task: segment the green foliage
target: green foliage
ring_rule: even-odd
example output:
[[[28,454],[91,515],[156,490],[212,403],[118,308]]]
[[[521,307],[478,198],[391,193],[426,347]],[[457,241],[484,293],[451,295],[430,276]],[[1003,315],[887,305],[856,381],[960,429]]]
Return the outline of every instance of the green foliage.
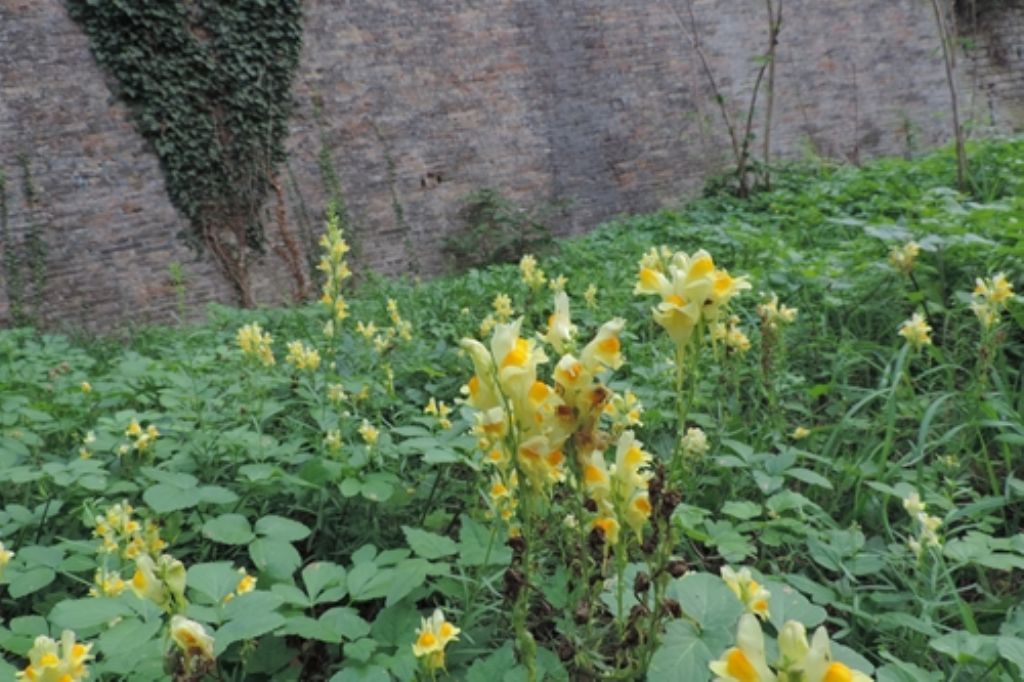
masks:
[[[546,251],[553,244],[551,229],[545,224],[554,207],[542,210],[528,210],[516,205],[491,188],[483,188],[465,197],[459,216],[462,226],[445,238],[442,248],[453,264],[456,271],[460,272],[469,268],[516,261],[526,253]]]
[[[774,190],[742,201],[722,192],[677,209],[624,219],[564,245],[542,268],[567,275],[573,318],[583,339],[612,315],[626,319],[621,346],[628,363],[608,379],[613,390],[633,390],[645,407],[637,435],[656,456],[666,459],[678,440],[669,346],[650,316],[650,303],[633,295],[638,260],[653,244],[709,251],[735,274],[749,274],[754,285],[732,308],[752,342],[748,354],[701,355],[689,421],[707,431],[709,451],[689,462],[682,499],[669,520],[680,541],[671,550],[691,571],[665,580],[663,599],[680,611],[630,645],[619,629],[623,616],[653,606],[637,579],[654,562],[630,559],[625,595],[617,595],[615,573],[582,576],[554,542],[536,551],[549,579],[533,586],[524,624],[535,641],[538,679],[710,680],[709,664],[734,644],[741,604],[716,576],[723,563],[746,564],[771,595],[764,627],[771,662],[785,621],[828,629],[835,657],[883,682],[1019,680],[1024,642],[1021,448],[1024,444],[1024,308],[1015,300],[994,333],[986,337],[967,306],[976,278],[1004,270],[1020,291],[1024,274],[1024,140],[1010,140],[972,148],[975,178],[986,178],[984,200],[952,191],[955,167],[948,151],[915,162],[883,161],[862,170],[822,165],[779,172]],[[487,468],[476,448],[472,410],[454,403],[471,370],[456,341],[474,335],[497,293],[506,293],[529,329],[542,329],[551,306],[522,282],[517,267],[501,265],[423,284],[367,279],[328,339],[320,306],[254,312],[215,307],[202,327],[140,329],[127,341],[69,339],[21,330],[0,331],[0,541],[17,553],[0,578],[2,676],[23,664],[34,637],[70,627],[95,647],[90,679],[166,680],[161,661],[167,646],[160,608],[127,592],[103,599],[86,596],[102,556],[92,530],[97,513],[126,498],[160,526],[169,552],[187,565],[188,614],[214,635],[220,675],[243,680],[410,680],[421,674],[410,648],[422,619],[439,606],[463,632],[447,649],[446,666],[454,680],[527,679],[529,672],[515,644],[506,582],[518,559],[502,528],[486,515]],[[273,335],[277,364],[268,368],[241,355],[236,330],[255,320]],[[414,340],[395,339],[380,349],[355,329],[355,321],[389,326],[388,298],[397,299]],[[758,326],[759,289],[800,310],[795,322],[774,338]],[[941,545],[911,550],[921,528],[902,503],[915,490],[940,522]],[[925,308],[933,328],[934,346],[912,354],[896,333],[902,321]],[[284,362],[284,346],[293,338],[313,345],[322,357],[318,371],[297,371]],[[888,251],[911,238],[922,246],[911,280],[887,264]],[[124,433],[132,421],[159,429],[156,441],[140,452]],[[454,406],[449,429],[422,409],[432,397]],[[592,578],[596,597],[581,618],[573,595]],[[235,595],[240,566],[258,579],[254,591]],[[373,446],[359,433],[364,419],[381,431]],[[130,578],[133,565],[109,555],[110,566]],[[565,521],[554,514],[544,524],[551,540]],[[596,283],[595,308],[584,305],[581,293]]]
[[[138,130],[151,144],[161,162],[170,198],[192,227],[182,236],[193,248],[210,247],[242,295],[247,296],[246,250],[262,251],[264,235],[259,213],[277,164],[284,160],[283,144],[292,103],[289,89],[298,63],[301,40],[301,3],[297,0],[274,1],[265,0],[177,2],[97,2],[93,0],[68,0],[69,11],[85,30],[97,61],[116,78],[118,94],[131,109]]]

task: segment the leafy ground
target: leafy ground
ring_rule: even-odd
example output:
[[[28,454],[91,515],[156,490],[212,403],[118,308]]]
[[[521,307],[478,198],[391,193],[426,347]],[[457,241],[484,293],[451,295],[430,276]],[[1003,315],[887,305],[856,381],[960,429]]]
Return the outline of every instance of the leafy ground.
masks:
[[[92,679],[179,679],[314,680],[461,679],[646,679],[692,681],[743,678],[732,647],[757,664],[747,609],[762,617],[768,663],[794,680],[836,680],[847,667],[883,681],[1024,679],[1024,309],[1018,297],[994,302],[989,327],[970,308],[992,302],[975,289],[978,277],[1024,283],[1024,140],[982,143],[972,149],[974,186],[969,197],[952,190],[954,165],[949,153],[855,169],[823,164],[780,172],[774,189],[744,201],[713,193],[680,209],[615,221],[539,260],[548,281],[565,276],[579,356],[604,322],[624,319],[618,339],[625,365],[597,371],[588,387],[605,391],[591,424],[576,409],[571,433],[543,481],[520,455],[530,429],[509,416],[517,397],[503,378],[510,356],[497,358],[503,433],[485,432],[473,406],[458,401],[475,368],[460,338],[491,339],[486,317],[522,318],[523,340],[548,330],[553,297],[548,284],[531,287],[514,264],[425,283],[366,281],[348,299],[348,316],[325,331],[326,306],[254,312],[215,307],[202,327],[139,329],[129,341],[74,339],[22,330],[0,331],[0,543],[14,554],[0,573],[0,679],[24,668],[35,637],[70,630],[88,644]],[[705,248],[717,264],[753,284],[730,301],[736,333],[713,344],[710,318],[680,349],[651,316],[658,299],[634,293],[641,259],[659,245],[691,254]],[[623,477],[624,464],[611,468],[621,434],[633,432],[653,461],[636,472],[634,496],[623,500],[588,465]],[[805,655],[789,621],[827,629],[836,666],[830,672],[784,659]],[[202,624],[214,638],[214,664],[200,641],[179,649],[168,638],[169,617],[178,613]],[[250,354],[239,349],[238,329],[257,321],[273,338],[274,365],[261,362],[259,330],[250,328]],[[930,323],[932,344],[918,348],[896,332],[916,312]],[[435,606],[461,631],[451,642],[424,640]],[[758,585],[739,578],[739,599],[719,576],[725,567],[749,568]],[[771,292],[797,312],[792,323],[762,307]],[[905,268],[889,256],[912,240],[921,247]],[[549,377],[563,354],[550,347],[537,377]],[[487,460],[493,446],[520,454],[495,467]],[[650,518],[628,516],[637,496],[646,496]],[[669,275],[665,262],[648,255],[647,266]],[[551,404],[572,403],[564,385]],[[536,361],[539,339],[522,350]],[[607,519],[621,520],[615,543]]]

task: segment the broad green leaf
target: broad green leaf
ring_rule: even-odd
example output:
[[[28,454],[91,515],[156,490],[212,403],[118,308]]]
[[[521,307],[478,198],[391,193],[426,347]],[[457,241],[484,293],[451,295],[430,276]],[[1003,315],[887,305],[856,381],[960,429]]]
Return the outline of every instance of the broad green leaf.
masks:
[[[337,601],[344,597],[346,592],[346,572],[344,568],[332,562],[318,562],[307,565],[302,571],[303,581],[310,599],[315,603],[322,603],[319,598],[326,588],[330,586],[340,586],[342,590],[331,590],[330,601]]]
[[[786,621],[793,620],[800,622],[810,631],[814,628],[823,623],[827,615],[824,609],[811,603],[805,596],[795,589],[783,583],[771,580],[764,580],[764,587],[770,591],[769,606],[769,619],[776,630],[780,630]]]
[[[258,538],[249,545],[249,554],[258,570],[268,573],[272,577],[279,580],[285,580],[290,579],[295,570],[301,565],[301,557],[296,549],[288,542],[269,538]]]
[[[213,541],[221,544],[240,545],[248,543],[255,537],[248,521],[243,515],[228,513],[208,520],[203,526],[202,532],[204,536]]]
[[[196,591],[205,596],[207,604],[220,605],[226,596],[236,590],[241,576],[230,562],[213,562],[196,564],[188,567],[186,584],[188,589]]]
[[[352,607],[336,607],[326,611],[320,618],[321,621],[329,623],[333,629],[346,639],[353,641],[369,634],[371,627]]]
[[[200,494],[196,488],[181,488],[164,483],[159,483],[145,490],[143,494],[143,500],[154,512],[162,514],[190,508],[196,506],[200,500]]]
[[[226,650],[232,643],[243,640],[253,639],[272,631],[284,624],[285,618],[279,613],[272,611],[258,611],[251,613],[245,613],[232,620],[216,631],[215,636],[215,652],[218,656]]]
[[[1024,639],[1019,637],[1005,636],[999,636],[997,643],[997,648],[1001,657],[1012,663],[1017,667],[1020,674],[1024,675]]]
[[[37,567],[16,575],[12,577],[7,587],[10,598],[17,599],[38,591],[52,583],[56,579],[56,574],[52,569],[45,567]]]
[[[653,655],[647,674],[647,682],[707,682],[712,677],[708,665],[715,657],[706,644],[701,639],[697,630],[691,623],[684,621],[673,621],[668,623],[660,645]]]
[[[256,533],[266,537],[289,542],[295,542],[307,538],[311,532],[307,526],[297,521],[275,515],[266,515],[257,520],[255,527]]]
[[[130,614],[132,609],[121,599],[97,598],[85,598],[60,601],[54,606],[49,615],[49,620],[56,628],[80,631],[108,623],[116,619]]]
[[[459,546],[450,538],[407,526],[402,526],[408,546],[419,556],[431,560],[456,554]]]

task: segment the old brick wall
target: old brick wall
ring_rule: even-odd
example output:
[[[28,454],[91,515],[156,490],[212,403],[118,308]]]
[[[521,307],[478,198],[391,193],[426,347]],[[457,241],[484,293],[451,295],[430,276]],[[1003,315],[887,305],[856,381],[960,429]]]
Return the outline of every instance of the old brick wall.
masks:
[[[1000,0],[996,2],[980,2],[977,15],[970,12],[960,20],[961,31],[967,36],[966,85],[969,96],[969,112],[975,125],[982,129],[989,127],[997,129],[1019,128],[1024,120],[1024,0]]]
[[[305,0],[305,40],[288,147],[291,160],[281,174],[289,233],[300,239],[319,228],[326,193],[321,164],[327,158],[340,179],[365,267],[392,274],[435,273],[445,267],[438,245],[456,226],[460,201],[473,190],[493,186],[523,204],[570,203],[553,221],[560,234],[580,233],[619,213],[653,209],[694,192],[729,160],[722,126],[686,30],[685,0],[587,0],[380,0],[374,3]],[[66,15],[60,0],[0,0],[0,165],[7,179],[6,200],[15,249],[33,224],[38,225],[49,247],[39,313],[50,324],[84,325],[98,330],[119,322],[173,319],[177,303],[168,272],[172,261],[185,265],[187,305],[233,300],[230,288],[208,260],[196,260],[173,236],[184,227],[164,192],[160,169],[89,53],[87,40]],[[930,8],[919,0],[788,0],[780,46],[773,151],[790,158],[808,151],[846,159],[918,152],[948,138],[948,97]],[[693,0],[702,44],[735,116],[741,115],[766,39],[764,8],[758,0]],[[990,18],[966,70],[991,106],[995,128],[1021,126],[1021,40],[1024,6]],[[264,303],[287,301],[296,286],[283,260],[273,247],[256,272],[257,296]],[[20,186],[22,154],[41,194],[30,207]],[[0,322],[9,315],[9,302],[0,286]],[[277,247],[281,242],[272,220],[268,228]]]

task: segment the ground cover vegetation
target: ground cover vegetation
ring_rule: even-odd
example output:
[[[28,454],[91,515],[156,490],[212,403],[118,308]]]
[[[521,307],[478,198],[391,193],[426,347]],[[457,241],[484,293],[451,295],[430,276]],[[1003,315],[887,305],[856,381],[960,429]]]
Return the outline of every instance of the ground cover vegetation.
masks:
[[[317,305],[277,310],[213,309],[202,327],[138,329],[129,340],[73,339],[24,329],[0,331],[0,677],[33,680],[470,680],[838,681],[1019,680],[1024,676],[1024,390],[1024,309],[1012,286],[1024,282],[1024,140],[982,143],[971,148],[973,194],[958,193],[953,152],[853,169],[819,162],[773,172],[773,190],[742,199],[713,191],[680,209],[615,221],[549,255],[426,283],[367,279],[352,293],[346,240],[333,216],[321,243],[322,299]]]

